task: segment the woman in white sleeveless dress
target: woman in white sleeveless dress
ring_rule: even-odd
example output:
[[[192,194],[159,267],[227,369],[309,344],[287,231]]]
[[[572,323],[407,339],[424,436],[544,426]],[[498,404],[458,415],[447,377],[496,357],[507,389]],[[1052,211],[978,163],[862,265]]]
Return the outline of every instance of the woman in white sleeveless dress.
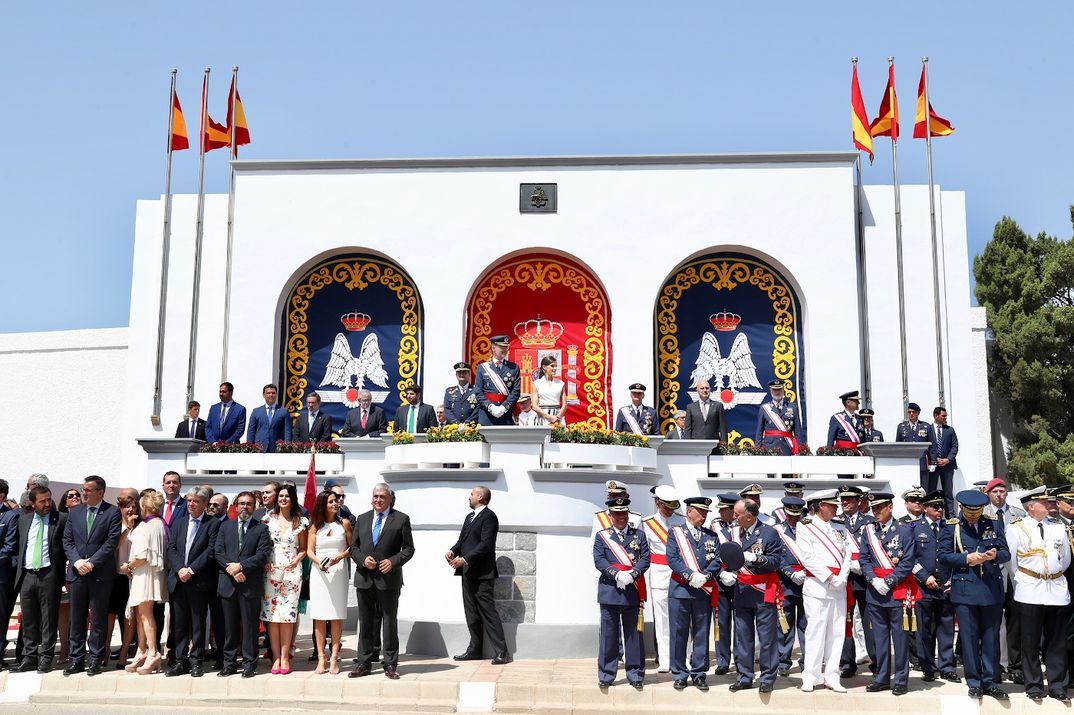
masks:
[[[566,395],[564,382],[555,377],[557,366],[556,359],[549,355],[543,358],[540,365],[540,374],[533,382],[535,397],[533,409],[537,413],[532,424],[541,425],[565,426]]]
[[[349,546],[352,534],[349,520],[341,519],[339,512],[340,505],[336,493],[325,491],[318,495],[311,517],[311,524],[308,531],[307,552],[313,564],[310,580],[310,597],[308,614],[314,619],[314,639],[318,658],[316,672],[321,675],[326,672],[325,642],[326,638],[326,623],[331,625],[332,646],[329,673],[338,674],[343,620],[347,617],[347,603],[349,579]]]
[[[127,560],[119,569],[131,575],[131,580],[127,606],[137,620],[138,650],[135,660],[126,666],[127,670],[143,675],[160,671],[162,657],[157,647],[158,636],[153,611],[154,605],[168,600],[168,590],[165,572],[165,526],[159,515],[165,499],[161,492],[151,490],[139,499],[142,519],[129,534],[130,549]]]

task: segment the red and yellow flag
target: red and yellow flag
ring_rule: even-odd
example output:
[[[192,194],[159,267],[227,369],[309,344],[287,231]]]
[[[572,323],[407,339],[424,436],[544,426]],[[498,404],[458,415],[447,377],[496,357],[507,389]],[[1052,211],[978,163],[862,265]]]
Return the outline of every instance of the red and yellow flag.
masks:
[[[228,99],[228,109],[226,125],[230,136],[233,129],[234,135],[233,155],[237,156],[237,147],[250,144],[250,135],[240,95],[237,90],[235,77],[233,77]]]
[[[169,143],[170,151],[175,151],[184,150],[189,148],[189,143],[187,129],[184,117],[177,94],[173,93],[172,97],[173,103]]]
[[[895,88],[895,76],[893,62],[889,66],[889,78],[877,118],[873,121],[870,127],[871,137],[890,136],[893,142],[897,141],[899,134],[899,119],[898,106]]]
[[[927,74],[927,63],[923,63],[922,72],[919,84],[913,138],[926,138],[926,96]],[[931,101],[927,101],[928,129],[932,137],[945,136],[950,135],[955,131],[950,122],[936,114],[931,105]]]
[[[852,136],[854,145],[860,150],[867,152],[872,163],[874,155],[872,136],[870,132],[870,125],[859,85],[856,63],[853,68],[851,91],[851,110]]]
[[[203,82],[202,103],[201,108],[204,121],[201,131],[202,152],[207,152],[216,149],[229,146],[230,142],[229,135],[226,127],[212,120],[207,111],[207,96],[208,76],[207,73]]]

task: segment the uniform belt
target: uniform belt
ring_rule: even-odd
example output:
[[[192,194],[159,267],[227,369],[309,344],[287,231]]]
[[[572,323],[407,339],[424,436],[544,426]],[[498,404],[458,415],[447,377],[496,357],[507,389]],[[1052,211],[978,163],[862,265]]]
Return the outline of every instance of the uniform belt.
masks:
[[[51,572],[51,566],[44,567],[37,569],[24,569],[24,573],[38,574]]]
[[[1062,572],[1053,574],[1044,574],[1038,573],[1026,568],[1019,566],[1018,571],[1026,575],[1042,580],[1055,580],[1065,575]]]
[[[791,438],[793,434],[789,431],[771,430],[765,430],[762,436],[769,437],[775,436],[773,437]]]
[[[650,563],[660,565],[668,565],[666,554],[654,554],[650,553]]]
[[[861,443],[847,440],[840,440],[836,439],[838,440],[834,440],[834,447],[842,449],[858,449]]]
[[[489,401],[494,403],[499,404],[507,400],[507,395],[500,393],[494,393],[488,392],[484,395]]]

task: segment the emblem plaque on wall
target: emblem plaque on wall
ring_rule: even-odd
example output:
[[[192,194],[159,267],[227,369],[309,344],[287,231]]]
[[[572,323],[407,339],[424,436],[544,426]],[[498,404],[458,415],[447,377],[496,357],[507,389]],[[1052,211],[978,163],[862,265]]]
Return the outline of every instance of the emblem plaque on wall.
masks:
[[[557,183],[534,184],[524,183],[520,185],[520,200],[519,207],[520,213],[557,213]]]

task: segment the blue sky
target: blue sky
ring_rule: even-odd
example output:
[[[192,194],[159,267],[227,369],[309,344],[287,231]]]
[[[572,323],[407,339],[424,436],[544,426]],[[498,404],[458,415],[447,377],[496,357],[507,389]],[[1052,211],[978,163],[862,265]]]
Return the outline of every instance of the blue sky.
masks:
[[[1068,205],[1074,201],[1071,140],[1074,3],[951,3],[919,7],[857,3],[575,2],[501,2],[296,3],[24,3],[8,6],[0,33],[0,247],[0,274],[9,297],[0,319],[0,332],[124,326],[128,321],[135,201],[162,193],[168,70],[179,67],[179,95],[194,129],[203,66],[214,67],[210,112],[222,122],[230,67],[236,64],[254,142],[241,153],[246,158],[302,158],[774,151],[849,149],[849,57],[859,55],[863,94],[871,117],[879,107],[889,54],[895,56],[905,139],[899,146],[902,182],[925,182],[924,145],[909,138],[921,55],[930,55],[930,94],[936,111],[955,123],[957,134],[934,142],[935,180],[946,188],[966,190],[971,254],[981,251],[999,217],[1010,214],[1026,229],[1070,238]],[[196,153],[178,153],[172,187],[179,193],[196,190]],[[226,192],[225,151],[208,155],[207,191]],[[877,162],[866,170],[866,183],[890,182],[890,145],[880,139]]]

